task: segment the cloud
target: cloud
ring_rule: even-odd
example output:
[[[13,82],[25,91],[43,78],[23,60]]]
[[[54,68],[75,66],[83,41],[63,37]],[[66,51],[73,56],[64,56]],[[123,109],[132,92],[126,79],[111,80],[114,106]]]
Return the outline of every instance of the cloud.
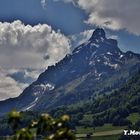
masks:
[[[72,45],[74,48],[82,44],[83,43],[84,43],[89,40],[90,36],[91,37],[94,30],[95,29],[90,29],[92,30],[86,30],[83,32],[78,33],[80,34],[76,34],[69,36],[69,37],[71,41]]]
[[[4,69],[0,68],[0,100],[4,100],[8,98],[11,98],[16,97],[22,93],[24,89],[28,86],[34,81],[38,78],[39,74],[43,72],[43,70],[35,69]]]
[[[70,3],[70,2],[74,4],[75,2],[75,0],[54,0],[52,1],[57,2],[62,1],[66,3]]]
[[[2,69],[0,72],[0,99],[2,99],[19,95],[23,89],[27,85],[20,81],[25,80],[31,78],[36,79],[39,74],[42,70],[44,70],[50,65],[54,65],[64,57],[70,50],[70,43],[68,38],[63,35],[60,31],[55,32],[51,27],[46,24],[40,25],[42,24],[40,24],[33,26],[29,25],[25,25],[20,21],[18,20],[11,23],[4,22],[0,22],[0,68]],[[16,79],[20,76],[18,75],[22,75],[24,79]],[[8,83],[9,80],[9,85]],[[10,90],[11,87],[11,92]]]
[[[70,48],[69,41],[64,35],[60,33],[60,31],[56,32],[49,26],[47,24],[43,24],[43,25],[39,24],[35,26],[25,25],[20,21],[15,21],[11,23],[5,23],[7,22],[1,23],[0,21],[0,66],[4,68],[19,68],[45,68],[49,65],[55,64],[55,63],[59,61],[68,53],[69,53]],[[43,59],[46,58],[48,55],[47,59]]]
[[[47,0],[41,0],[41,4],[43,8],[46,8],[47,2]]]
[[[73,2],[81,8],[86,11],[89,16],[87,20],[85,22],[88,24],[104,27],[109,29],[116,30],[124,29],[127,31],[136,35],[140,35],[140,27],[139,29],[140,21],[139,15],[140,11],[140,1],[138,0],[133,0],[135,1],[129,0],[89,0],[66,0],[65,1],[66,2]],[[63,1],[65,0],[63,0],[59,0],[62,1]]]
[[[120,38],[116,35],[112,35],[108,37],[112,39],[118,40]]]
[[[37,71],[39,70],[35,71],[35,70],[21,69],[22,70],[18,69],[20,70],[12,70],[11,72],[7,72],[8,74],[6,75],[10,77],[19,83],[23,83],[30,84],[31,82],[36,80],[38,75],[42,72]]]
[[[22,84],[24,83],[20,83],[16,81],[9,76],[7,76],[5,72],[3,73],[0,69],[0,100],[2,100],[6,99],[10,97],[15,97],[19,95],[22,91],[24,88],[28,86],[26,83]]]

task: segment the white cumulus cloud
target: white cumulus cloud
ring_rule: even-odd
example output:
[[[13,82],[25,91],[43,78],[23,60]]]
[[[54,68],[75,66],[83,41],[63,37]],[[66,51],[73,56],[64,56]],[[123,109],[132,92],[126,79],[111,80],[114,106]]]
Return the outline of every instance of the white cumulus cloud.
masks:
[[[42,24],[39,24],[35,26],[25,25],[20,21],[15,21],[11,23],[5,23],[7,22],[1,23],[0,21],[0,66],[4,68],[33,68],[46,68],[49,64],[54,64],[59,61],[68,53],[70,48],[69,44],[69,40],[63,35],[59,32],[55,32],[51,27],[46,24],[40,25]]]
[[[46,24],[40,25],[42,24],[40,24],[33,26],[29,25],[25,25],[20,21],[18,20],[11,23],[5,22],[0,22],[0,67],[3,71],[0,71],[0,99],[3,99],[9,97],[7,96],[12,97],[20,94],[22,89],[26,85],[22,85],[7,75],[10,74],[12,70],[17,72],[18,70],[23,71],[21,70],[31,69],[33,70],[33,74],[31,70],[25,73],[25,74],[29,75],[34,78],[36,78],[37,71],[45,70],[49,65],[53,65],[62,59],[70,50],[70,43],[68,38],[63,35],[60,31],[56,32],[51,27]],[[11,86],[11,90],[10,92],[10,88]],[[9,85],[8,83],[9,80]]]
[[[124,29],[127,31],[136,35],[140,35],[140,27],[139,29],[140,21],[139,15],[140,11],[140,0],[59,0],[61,1],[68,2],[72,2],[74,3],[87,12],[89,16],[87,20],[85,22],[92,25],[101,26],[109,29],[116,30]]]

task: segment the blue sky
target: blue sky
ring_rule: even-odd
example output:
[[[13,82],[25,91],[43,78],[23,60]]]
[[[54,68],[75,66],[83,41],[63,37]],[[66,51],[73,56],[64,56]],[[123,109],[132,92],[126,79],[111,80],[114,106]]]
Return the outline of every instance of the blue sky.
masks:
[[[118,39],[119,47],[124,51],[130,50],[140,54],[140,21],[139,17],[140,9],[140,0],[135,0],[135,4],[132,0],[87,0],[0,0],[0,80],[0,100],[12,97],[18,96],[22,91],[26,87],[34,80],[38,77],[38,75],[50,65],[52,65],[61,60],[66,54],[70,52],[70,42],[71,37],[81,36],[80,38],[81,40],[75,40],[77,45],[77,41],[81,41],[85,36],[88,37],[95,28],[99,26],[105,28],[109,38],[110,37]],[[44,5],[41,4],[45,1]]]
[[[55,30],[60,29],[63,33],[68,34],[72,34],[80,32],[87,28],[85,26],[85,25],[83,22],[84,18],[85,20],[86,14],[80,9],[75,7],[71,4],[65,4],[62,2],[54,2],[51,0],[47,0],[47,4],[46,8],[42,8],[40,0],[9,0],[1,0],[0,3],[0,20],[2,21],[6,21],[10,22],[18,19],[19,20],[23,21],[26,24],[37,25],[35,24],[41,23],[45,23],[51,25]]]
[[[65,3],[60,0],[59,2],[55,2],[52,0],[47,0],[46,3],[46,7],[42,8],[41,4],[41,0],[9,0],[1,0],[0,3],[0,21],[6,21],[10,22],[16,20],[20,20],[26,24],[35,25],[39,23],[45,23],[52,26],[53,29],[56,30],[60,29],[62,33],[66,35],[70,35],[79,33],[84,31],[85,30],[97,28],[95,26],[91,26],[83,22],[88,18],[88,14],[82,9],[73,5],[72,3]],[[123,30],[124,31],[114,31],[116,32],[108,31],[118,36],[119,40],[120,47],[125,51],[130,50],[137,52],[140,52],[140,46],[139,48],[140,41],[140,37],[130,33]]]

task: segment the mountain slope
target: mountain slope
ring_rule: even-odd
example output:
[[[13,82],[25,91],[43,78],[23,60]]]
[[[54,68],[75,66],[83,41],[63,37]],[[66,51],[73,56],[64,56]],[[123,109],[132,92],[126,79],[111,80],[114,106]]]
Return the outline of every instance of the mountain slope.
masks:
[[[79,125],[85,127],[85,125],[88,126],[86,125],[93,127],[102,125],[106,123],[110,123],[116,126],[123,126],[130,125],[130,121],[127,120],[129,115],[131,115],[134,113],[139,113],[140,115],[140,85],[140,70],[126,82],[122,87],[117,90],[113,91],[110,95],[105,95],[97,99],[93,98],[84,103],[78,103],[67,106],[59,107],[51,110],[50,113],[55,116],[65,113],[68,114],[70,114],[73,119],[72,118],[72,123],[74,123],[74,125]],[[83,116],[82,119],[77,119],[79,115],[79,114]],[[87,121],[86,116],[90,116],[88,120]]]
[[[17,108],[19,110],[44,110],[58,106],[72,104],[79,101],[88,100],[90,97],[101,94],[109,93],[113,90],[120,87],[124,82],[131,77],[140,66],[140,55],[129,51],[125,53],[121,51],[118,47],[117,41],[113,39],[107,39],[104,29],[99,28],[94,31],[92,36],[87,42],[82,44],[75,49],[72,53],[68,55],[62,60],[54,66],[50,66],[44,73],[42,73],[36,81],[23,91],[23,92],[19,97],[0,102],[0,109],[2,113],[9,111],[13,108]]]

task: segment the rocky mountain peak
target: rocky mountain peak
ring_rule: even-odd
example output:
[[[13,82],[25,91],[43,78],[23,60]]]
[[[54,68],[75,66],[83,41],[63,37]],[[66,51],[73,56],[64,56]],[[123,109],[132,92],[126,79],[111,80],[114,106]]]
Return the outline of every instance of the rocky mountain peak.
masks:
[[[90,39],[92,41],[100,41],[106,39],[106,35],[104,29],[100,28],[99,28],[95,29],[95,30],[92,35]]]
[[[82,51],[84,55],[85,54],[87,53],[85,52],[88,52],[88,56],[86,57],[90,57],[89,53],[91,52],[91,54],[96,52],[97,55],[101,54],[105,53],[104,54],[108,52],[112,52],[110,53],[115,54],[117,51],[118,55],[121,51],[118,47],[118,43],[117,40],[108,38],[107,39],[106,34],[104,30],[105,29],[100,28],[96,28],[98,29],[95,29],[92,35],[88,41],[82,44],[78,47],[73,50],[73,54],[81,54]]]

